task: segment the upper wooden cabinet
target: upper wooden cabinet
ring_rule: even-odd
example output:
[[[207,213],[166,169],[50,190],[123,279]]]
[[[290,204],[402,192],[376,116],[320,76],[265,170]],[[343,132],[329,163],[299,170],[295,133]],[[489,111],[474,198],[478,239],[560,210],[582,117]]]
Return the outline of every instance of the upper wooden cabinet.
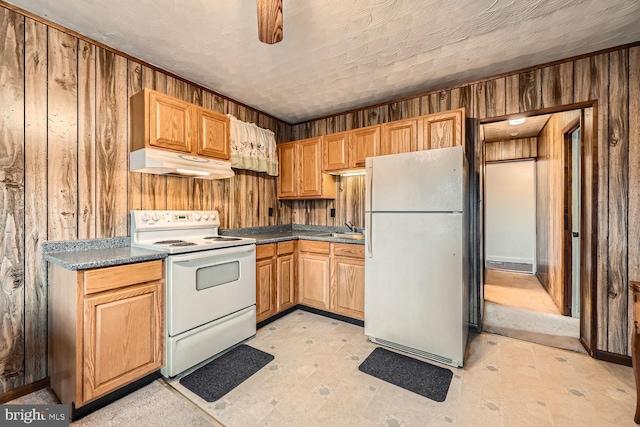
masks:
[[[336,194],[335,177],[322,173],[322,138],[313,138],[309,139],[278,145],[279,171],[277,195],[279,199],[320,199],[335,198]]]
[[[379,154],[380,148],[380,126],[373,126],[329,135],[323,137],[323,170],[331,172],[364,167],[366,157],[371,157]]]
[[[418,119],[410,119],[406,120],[396,121],[383,124],[381,128],[382,132],[380,155],[385,155],[403,153],[409,152],[417,150],[419,133],[418,132]]]
[[[465,111],[463,108],[454,110],[428,115],[421,118],[419,122],[419,130],[420,136],[418,139],[418,150],[425,150],[443,148],[447,148],[464,144]]]
[[[230,147],[229,143],[230,121],[226,116],[156,91],[146,88],[131,97],[130,107],[131,119],[131,151],[146,148],[154,148],[174,151],[226,160],[230,159]]]

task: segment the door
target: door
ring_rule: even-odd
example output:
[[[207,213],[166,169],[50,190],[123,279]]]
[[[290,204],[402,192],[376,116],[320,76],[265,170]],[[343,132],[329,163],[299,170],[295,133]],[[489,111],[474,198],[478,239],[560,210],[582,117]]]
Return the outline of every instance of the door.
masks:
[[[463,145],[463,130],[464,110],[452,110],[446,113],[430,115],[422,119],[421,127],[422,137],[419,141],[418,150],[426,150],[451,147],[461,145]]]
[[[402,121],[398,121],[382,124],[382,136],[380,154],[385,155],[411,152],[412,151],[416,151],[418,145],[417,140],[418,136],[417,127],[417,120],[406,120]]]
[[[197,146],[197,154],[205,156],[212,157],[224,160],[229,160],[230,156],[230,143],[229,134],[230,130],[229,119],[225,116],[200,108],[196,108],[197,132],[198,137]]]
[[[189,104],[160,93],[152,92],[149,95],[149,142],[151,146],[191,153],[192,149],[192,140],[191,142],[192,128],[190,109]]]
[[[323,162],[323,171],[331,171],[345,169],[349,167],[348,153],[349,139],[349,132],[342,132],[325,136],[322,138]]]
[[[466,304],[468,279],[465,273],[465,256],[463,236],[463,215],[439,213],[374,213],[366,228],[371,230],[371,238],[366,241],[365,264],[365,334],[457,361],[462,362],[465,324],[468,320],[464,308]]]
[[[402,212],[425,211],[437,211],[441,212],[462,211],[465,203],[464,158],[462,147],[457,147],[446,149],[422,151],[418,152],[401,154],[394,156],[380,156],[367,159],[367,174],[365,204],[365,211],[381,212],[388,211]]]
[[[571,177],[571,228],[572,234],[571,238],[572,252],[572,268],[571,266],[572,275],[571,286],[572,284],[571,301],[571,316],[575,318],[580,318],[580,260],[581,256],[580,249],[580,221],[581,203],[580,196],[581,192],[580,171],[580,146],[581,144],[580,127],[571,133],[571,166],[572,170]]]
[[[296,197],[298,193],[297,190],[297,172],[296,168],[297,164],[297,147],[296,143],[278,144],[279,174],[277,180],[278,187],[277,192],[278,198]]]
[[[322,150],[321,137],[307,140],[297,142],[298,148],[299,184],[298,197],[322,196]]]
[[[331,309],[334,312],[358,319],[364,320],[364,294],[365,272],[365,263],[364,259],[358,259],[342,257],[334,257],[332,266]]]
[[[299,277],[300,303],[309,306],[325,310],[329,309],[329,292],[330,270],[330,260],[329,255],[306,253],[301,252],[299,256]]]
[[[167,258],[167,329],[171,337],[252,305],[256,304],[256,252],[255,245],[245,245],[236,247],[216,249],[181,255],[172,255]]]
[[[378,155],[380,152],[380,126],[372,126],[370,127],[358,129],[351,131],[349,143],[350,147],[349,164],[349,168],[360,168],[365,167],[365,161],[367,157],[372,157]]]
[[[110,392],[131,381],[157,370],[163,365],[164,344],[164,307],[163,300],[164,288],[162,280],[100,293],[86,298],[84,303],[83,400],[85,402]]]
[[[276,290],[275,258],[268,258],[263,260],[257,261],[256,266],[256,321],[259,322],[277,313]]]
[[[279,312],[288,309],[296,304],[295,297],[295,270],[296,266],[293,253],[288,255],[282,255],[277,257],[277,274],[278,304],[277,311]]]

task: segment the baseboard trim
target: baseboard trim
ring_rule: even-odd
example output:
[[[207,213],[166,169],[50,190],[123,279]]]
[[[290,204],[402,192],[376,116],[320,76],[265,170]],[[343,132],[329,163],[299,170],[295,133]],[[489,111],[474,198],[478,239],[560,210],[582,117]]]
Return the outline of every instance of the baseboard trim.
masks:
[[[48,387],[50,384],[50,377],[45,378],[19,387],[11,390],[0,395],[0,404],[3,404],[18,398],[39,390]]]
[[[622,365],[632,367],[632,357],[609,352],[600,350],[596,350],[595,355],[596,359]]]
[[[157,371],[126,385],[121,388],[110,393],[98,399],[78,408],[75,407],[75,402],[71,402],[71,421],[76,421],[81,418],[116,401],[162,377],[159,369]]]
[[[297,307],[298,309],[323,316],[355,325],[359,326],[364,327],[364,321],[357,319],[330,312],[315,308],[300,304]]]
[[[286,315],[287,315],[294,311],[298,309],[298,305],[294,305],[296,306],[291,307],[288,309],[270,317],[257,323],[256,327],[259,329]]]

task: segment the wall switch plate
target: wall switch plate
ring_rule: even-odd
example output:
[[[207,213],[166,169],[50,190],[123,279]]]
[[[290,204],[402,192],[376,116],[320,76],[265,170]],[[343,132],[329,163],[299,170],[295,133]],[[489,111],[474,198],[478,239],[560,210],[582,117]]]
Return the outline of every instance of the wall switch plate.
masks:
[[[273,214],[274,212],[272,207],[268,208],[268,215],[269,217],[273,217]]]
[[[336,212],[335,208],[331,208],[330,211],[330,217],[335,218],[336,214]]]

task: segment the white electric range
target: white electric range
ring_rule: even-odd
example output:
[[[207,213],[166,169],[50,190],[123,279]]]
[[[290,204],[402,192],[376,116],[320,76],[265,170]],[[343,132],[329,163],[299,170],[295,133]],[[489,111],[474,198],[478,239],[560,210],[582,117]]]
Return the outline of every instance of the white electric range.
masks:
[[[163,376],[172,377],[256,334],[255,239],[219,235],[220,220],[217,211],[161,211],[135,210],[131,213],[131,246],[162,251],[169,254],[166,260],[166,351],[165,366],[162,370]]]

